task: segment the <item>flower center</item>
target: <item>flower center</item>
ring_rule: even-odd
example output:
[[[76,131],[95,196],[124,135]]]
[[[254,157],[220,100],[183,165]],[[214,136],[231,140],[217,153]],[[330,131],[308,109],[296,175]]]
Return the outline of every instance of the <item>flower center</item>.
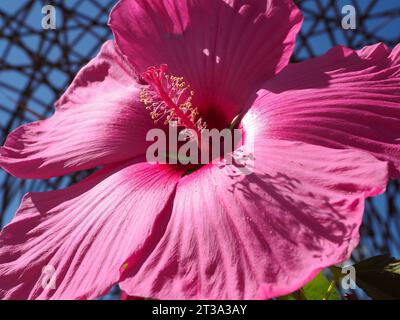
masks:
[[[197,138],[200,139],[201,132],[207,125],[199,115],[198,109],[192,103],[194,93],[186,83],[182,77],[177,77],[166,73],[167,69],[167,64],[162,64],[159,68],[153,67],[149,67],[146,72],[142,73],[142,78],[149,84],[149,88],[144,88],[140,93],[140,100],[146,107],[155,123],[162,121],[166,124],[176,124],[192,130],[197,133]]]
[[[163,64],[158,67],[150,67],[140,76],[148,85],[140,91],[140,100],[149,111],[154,123],[162,122],[170,127],[161,130],[163,137],[158,137],[160,131],[157,127],[149,136],[155,141],[148,149],[146,155],[148,162],[178,164],[185,166],[189,173],[218,158],[224,158],[229,153],[234,151],[238,145],[243,134],[239,129],[239,135],[235,134],[235,128],[230,126],[220,130],[216,128],[209,130],[206,123],[200,115],[198,109],[192,103],[194,92],[183,78],[167,74],[167,65]],[[163,135],[168,133],[168,139]],[[211,118],[216,124],[217,121]]]

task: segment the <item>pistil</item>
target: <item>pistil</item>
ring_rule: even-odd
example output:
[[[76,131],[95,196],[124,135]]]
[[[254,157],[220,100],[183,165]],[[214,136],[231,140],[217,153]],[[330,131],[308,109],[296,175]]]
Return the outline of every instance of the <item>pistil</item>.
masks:
[[[199,143],[200,143],[201,131],[206,128],[206,124],[199,115],[198,109],[192,105],[192,101],[194,93],[186,83],[182,77],[178,77],[166,74],[167,65],[163,64],[158,68],[154,67],[149,67],[141,76],[150,86],[141,90],[140,96],[140,100],[146,107],[155,123],[163,120],[165,124],[176,124],[182,126],[195,132]]]

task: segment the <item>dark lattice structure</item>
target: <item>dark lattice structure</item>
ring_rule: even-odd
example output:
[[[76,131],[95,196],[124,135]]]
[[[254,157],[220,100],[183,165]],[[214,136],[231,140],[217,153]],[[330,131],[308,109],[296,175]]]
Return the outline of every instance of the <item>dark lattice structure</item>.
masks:
[[[108,14],[116,0],[17,0],[9,1],[1,0],[0,6],[0,139],[2,143],[9,132],[21,124],[49,116],[53,111],[53,104],[66,88],[80,68],[97,52],[104,41],[112,36],[107,26]],[[310,57],[318,56],[334,45],[341,44],[354,48],[383,41],[391,47],[400,42],[400,2],[391,0],[301,0],[297,1],[305,16],[305,23],[298,42],[293,61],[300,61]],[[360,248],[353,256],[357,260],[364,257],[386,252],[396,255],[400,254],[400,219],[399,182],[393,182],[385,195],[367,204]],[[63,188],[79,180],[88,173],[81,173],[45,181],[32,181],[20,180],[0,172],[0,220],[3,224],[11,218],[24,193],[31,191],[42,191]],[[357,29],[353,31],[341,29],[342,5],[352,4],[357,10]],[[53,30],[43,30],[41,26],[42,15],[41,8],[49,3],[57,8],[57,28]]]

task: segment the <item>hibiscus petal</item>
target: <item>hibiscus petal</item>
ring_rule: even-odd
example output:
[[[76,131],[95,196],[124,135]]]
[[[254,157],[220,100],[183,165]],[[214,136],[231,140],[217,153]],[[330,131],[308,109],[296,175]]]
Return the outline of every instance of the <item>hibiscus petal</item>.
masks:
[[[118,46],[136,68],[142,73],[148,67],[166,63],[174,75],[184,76],[196,93],[194,101],[203,114],[216,112],[214,107],[218,107],[228,123],[241,110],[260,82],[270,78],[288,64],[295,42],[295,37],[301,26],[303,16],[291,0],[242,0],[238,1],[220,0],[191,1],[185,0],[150,1],[145,0],[121,0],[111,13],[110,25],[115,35]]]
[[[336,148],[346,148],[351,147],[363,150],[390,162],[390,173],[392,177],[399,177],[400,169],[400,45],[393,50],[388,49],[383,43],[355,51],[341,47],[336,47],[322,57],[287,67],[275,78],[265,84],[265,90],[259,91],[259,96],[249,113],[261,114],[268,119],[266,136],[273,138],[300,141]]]
[[[154,251],[144,260],[134,261],[125,273],[126,279],[119,284],[126,294],[165,299],[237,299],[270,298],[286,294],[300,288],[323,268],[346,260],[358,242],[358,232],[362,217],[365,197],[384,192],[388,176],[387,163],[368,154],[355,150],[338,150],[296,142],[268,140],[251,131],[247,137],[255,136],[255,171],[249,175],[238,175],[236,167],[231,165],[221,166],[209,165],[185,177],[179,182],[170,221],[165,233]],[[250,125],[257,129],[257,121]]]
[[[175,193],[176,184],[181,174],[169,168],[143,163],[137,163],[119,167],[115,166],[101,170],[82,182],[64,190],[42,193],[32,193],[25,196],[14,220],[0,233],[0,299],[92,299],[104,294],[120,279],[120,268],[125,268],[124,262],[132,255],[140,255],[157,242],[170,215],[172,200]],[[55,282],[53,288],[51,280],[55,273]]]
[[[131,296],[127,295],[123,290],[120,295],[120,300],[144,300],[147,299],[143,297]]]
[[[41,179],[64,175],[75,171],[88,169],[105,164],[132,158],[145,153],[145,134],[152,124],[149,114],[138,100],[139,85],[136,81],[132,72],[115,49],[113,41],[109,41],[103,47],[99,55],[80,71],[70,87],[56,105],[56,113],[48,119],[27,124],[18,128],[9,135],[4,146],[0,150],[0,166],[13,175],[23,178]]]

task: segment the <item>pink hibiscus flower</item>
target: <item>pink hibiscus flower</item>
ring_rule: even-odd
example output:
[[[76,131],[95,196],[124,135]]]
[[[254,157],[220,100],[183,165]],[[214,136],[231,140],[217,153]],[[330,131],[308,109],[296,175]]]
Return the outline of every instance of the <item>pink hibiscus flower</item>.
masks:
[[[322,57],[297,64],[288,64],[302,20],[301,13],[290,0],[237,0],[175,1],[123,0],[112,10],[110,24],[116,39],[104,44],[99,55],[80,71],[70,87],[56,104],[56,112],[51,118],[22,126],[11,133],[1,150],[0,165],[4,170],[19,178],[44,179],[96,167],[102,168],[85,180],[64,190],[27,194],[12,222],[3,229],[0,238],[0,299],[91,299],[104,294],[117,282],[127,295],[157,298],[267,299],[292,292],[311,280],[321,269],[345,260],[357,244],[365,198],[384,192],[388,177],[398,178],[400,170],[400,45],[391,50],[381,43],[357,51],[337,46]],[[249,175],[233,175],[234,165],[209,164],[189,174],[184,166],[146,163],[144,156],[147,146],[146,133],[155,126],[139,95],[149,85],[137,76],[152,66],[158,67],[166,63],[171,74],[182,76],[195,92],[193,103],[210,128],[226,128],[240,112],[244,115],[239,125],[243,132],[243,146],[254,144],[254,172]]]

